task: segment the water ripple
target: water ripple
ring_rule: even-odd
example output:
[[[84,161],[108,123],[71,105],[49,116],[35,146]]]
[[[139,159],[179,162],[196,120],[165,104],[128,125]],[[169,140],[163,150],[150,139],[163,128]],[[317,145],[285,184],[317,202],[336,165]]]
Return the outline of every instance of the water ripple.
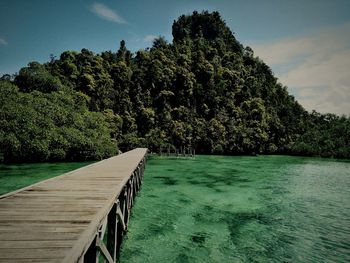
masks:
[[[262,156],[258,158],[243,157],[197,156],[196,159],[187,160],[181,159],[152,158],[148,163],[141,196],[137,200],[132,216],[128,236],[122,246],[121,262],[345,262],[350,262],[350,163],[327,159],[280,156]]]

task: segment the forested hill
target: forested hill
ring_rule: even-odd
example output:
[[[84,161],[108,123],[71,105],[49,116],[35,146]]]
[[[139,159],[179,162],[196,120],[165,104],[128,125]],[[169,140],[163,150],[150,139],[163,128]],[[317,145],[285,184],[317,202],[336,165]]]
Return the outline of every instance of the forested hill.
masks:
[[[45,63],[31,62],[14,76],[4,75],[0,82],[0,154],[4,161],[30,161],[100,159],[116,153],[118,146],[122,151],[140,146],[156,151],[161,147],[194,147],[197,153],[221,154],[279,153],[343,157],[350,158],[350,118],[331,114],[308,113],[288,92],[287,88],[280,84],[266,64],[254,54],[252,49],[239,43],[218,13],[194,12],[188,16],[183,15],[172,25],[173,43],[168,43],[161,37],[154,40],[152,47],[133,53],[128,50],[123,40],[116,52],[108,51],[97,54],[83,48],[81,52],[67,51]]]

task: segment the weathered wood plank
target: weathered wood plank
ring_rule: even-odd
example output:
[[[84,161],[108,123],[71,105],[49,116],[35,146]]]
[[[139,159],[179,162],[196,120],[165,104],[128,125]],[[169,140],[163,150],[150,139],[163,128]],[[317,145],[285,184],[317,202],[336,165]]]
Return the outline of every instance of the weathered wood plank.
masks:
[[[23,248],[29,249],[34,248],[70,248],[75,240],[28,240],[30,241],[16,240],[15,241],[11,240],[13,241],[0,242],[0,249],[4,249]]]
[[[69,248],[56,247],[54,248],[20,248],[14,247],[16,248],[11,248],[1,249],[0,247],[0,255],[2,255],[2,260],[5,259],[59,259],[63,257],[69,250]]]
[[[51,204],[49,207],[34,205],[21,206],[17,206],[16,209],[18,211],[24,211],[28,210],[33,211],[34,208],[36,212],[45,211],[84,211],[88,210],[97,209],[101,207],[101,205],[96,205],[90,204],[92,205],[82,204],[78,205],[80,206],[72,205],[68,206],[64,204]],[[10,208],[11,208],[10,204],[5,206],[0,206],[0,210],[4,210]]]
[[[79,260],[94,239],[99,228],[111,209],[115,201],[134,172],[147,153],[147,149],[137,149],[76,170],[57,177],[33,185],[5,195],[0,196],[0,262],[73,262]]]
[[[25,232],[17,233],[18,232],[10,233],[0,233],[0,238],[1,242],[11,241],[15,241],[17,240],[21,241],[40,240],[52,240],[50,241],[57,240],[77,240],[80,234],[81,233],[71,233],[63,232],[59,233],[47,232],[37,232],[35,233],[27,231],[29,232]],[[3,256],[0,252],[0,258]]]
[[[15,226],[9,227],[0,227],[1,234],[0,235],[7,233],[21,233],[25,232],[30,234],[41,233],[73,233],[71,234],[80,233],[87,227],[87,223],[86,225],[81,225],[80,227],[74,226],[40,226],[28,225],[25,227],[21,226],[16,228]]]
[[[14,259],[16,258],[8,259],[1,259],[0,257],[0,262],[9,263],[44,263],[48,262],[53,263],[57,263],[61,262],[61,259],[54,259],[50,258],[50,259],[45,258],[39,259]]]

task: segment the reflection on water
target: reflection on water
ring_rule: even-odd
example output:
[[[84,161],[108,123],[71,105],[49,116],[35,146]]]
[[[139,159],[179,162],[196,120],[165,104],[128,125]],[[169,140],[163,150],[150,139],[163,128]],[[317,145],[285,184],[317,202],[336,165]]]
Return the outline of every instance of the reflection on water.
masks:
[[[128,233],[123,243],[120,258],[120,262],[350,262],[350,162],[327,159],[277,156],[243,157],[197,156],[195,159],[176,159],[153,157],[148,161],[142,189],[134,207]]]
[[[19,164],[9,164],[11,165],[0,164],[0,195],[7,193],[32,184],[52,177],[60,175],[64,173],[87,165],[92,162],[62,162],[60,163],[41,163]]]

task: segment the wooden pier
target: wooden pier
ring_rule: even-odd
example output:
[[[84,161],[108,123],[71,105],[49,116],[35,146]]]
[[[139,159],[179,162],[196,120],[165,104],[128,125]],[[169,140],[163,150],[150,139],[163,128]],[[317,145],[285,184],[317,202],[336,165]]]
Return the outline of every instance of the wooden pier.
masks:
[[[0,196],[0,262],[97,262],[101,254],[106,262],[115,262],[121,238],[127,227],[131,208],[136,194],[139,189],[143,177],[147,152],[146,148],[139,148],[128,152],[90,165],[2,196]],[[103,242],[104,238],[107,242]]]
[[[195,157],[195,149],[193,149],[190,147],[180,147],[179,149],[175,148],[173,149],[170,147],[166,148],[160,148],[158,153],[160,157],[161,156],[170,156],[179,158],[180,157]]]

